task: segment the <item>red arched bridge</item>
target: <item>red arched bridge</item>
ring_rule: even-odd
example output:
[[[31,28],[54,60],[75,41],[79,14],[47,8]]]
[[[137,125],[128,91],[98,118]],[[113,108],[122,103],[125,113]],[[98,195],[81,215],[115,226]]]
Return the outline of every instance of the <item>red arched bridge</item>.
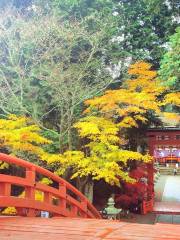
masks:
[[[128,223],[121,221],[110,221],[96,218],[101,218],[99,213],[87,199],[86,197],[70,184],[61,178],[49,171],[24,160],[4,154],[0,153],[0,161],[7,163],[11,165],[15,165],[21,168],[21,176],[17,175],[13,169],[14,175],[0,174],[0,209],[8,207],[14,207],[17,209],[17,213],[22,216],[29,216],[33,217],[38,215],[40,211],[48,211],[54,216],[58,216],[60,217],[51,219],[39,218],[5,217],[0,217],[0,239],[5,240],[22,240],[27,239],[42,240],[48,240],[51,238],[78,240],[91,239],[102,239],[113,240],[117,239],[132,240],[147,239],[151,240],[164,239],[180,239],[179,225],[160,224],[150,225],[132,223]],[[40,182],[41,177],[46,177],[52,180],[53,184],[49,186]],[[36,200],[36,191],[42,192],[43,198],[40,202]],[[21,191],[25,194],[14,194],[14,186],[21,188]],[[81,219],[78,217],[89,218],[95,218],[93,219]]]
[[[15,165],[24,169],[24,176],[15,176],[3,174],[0,174],[0,208],[11,207],[16,207],[18,215],[27,216],[34,216],[38,215],[40,211],[46,211],[50,213],[54,216],[74,217],[93,218],[101,218],[100,213],[96,209],[88,200],[85,196],[74,187],[63,179],[57,176],[51,172],[41,167],[31,163],[15,157],[0,153],[0,161],[7,163],[11,165]],[[37,175],[49,178],[55,183],[54,186],[49,186],[38,181]],[[12,190],[14,186],[22,188],[24,193],[22,197],[13,195],[13,191]],[[41,192],[43,196],[41,201],[36,200],[35,196],[37,191]]]

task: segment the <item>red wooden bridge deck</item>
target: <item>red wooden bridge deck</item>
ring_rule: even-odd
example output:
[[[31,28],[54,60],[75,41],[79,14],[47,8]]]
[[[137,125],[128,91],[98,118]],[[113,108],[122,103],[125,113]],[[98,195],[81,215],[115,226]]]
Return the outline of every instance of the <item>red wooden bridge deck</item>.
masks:
[[[150,225],[121,222],[108,220],[96,219],[60,218],[45,219],[45,218],[5,217],[0,217],[0,240],[50,240],[54,239],[65,240],[102,240],[100,239],[109,240],[180,240],[180,225],[164,224],[160,224]]]

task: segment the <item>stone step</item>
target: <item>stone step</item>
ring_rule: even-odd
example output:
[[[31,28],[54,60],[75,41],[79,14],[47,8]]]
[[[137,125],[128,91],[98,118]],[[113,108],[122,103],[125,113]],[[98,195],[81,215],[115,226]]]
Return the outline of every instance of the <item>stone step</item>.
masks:
[[[158,171],[159,171],[161,175],[174,175],[174,168],[160,167],[159,166]],[[178,167],[177,169],[177,173],[175,174],[180,175],[180,170]]]

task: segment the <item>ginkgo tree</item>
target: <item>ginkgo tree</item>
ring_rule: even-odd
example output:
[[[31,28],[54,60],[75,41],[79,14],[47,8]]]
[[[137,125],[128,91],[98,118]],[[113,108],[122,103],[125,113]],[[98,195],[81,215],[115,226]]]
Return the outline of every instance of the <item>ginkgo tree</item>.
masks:
[[[51,142],[51,141],[41,135],[41,129],[36,125],[28,118],[24,116],[20,117],[19,117],[15,115],[10,115],[6,118],[0,119],[0,148],[6,148],[6,150],[10,153],[14,155],[17,155],[21,153],[30,153],[34,155],[39,159],[45,158],[47,155],[46,151],[43,148],[44,145],[52,143]],[[12,207],[8,207],[8,208],[3,209],[2,214],[4,214],[13,215],[17,213],[16,208]],[[43,196],[42,192],[36,192],[35,199],[41,201],[43,200]],[[8,164],[1,161],[0,162],[0,169],[10,168]],[[40,181],[45,184],[50,184],[52,180],[45,178],[44,178]],[[25,193],[23,191],[19,196],[19,197],[23,197]]]
[[[75,178],[79,180],[79,189],[86,194],[86,196],[92,201],[93,193],[93,180],[98,180],[103,179],[107,183],[119,186],[120,178],[126,182],[133,183],[136,181],[129,176],[129,172],[127,170],[128,166],[128,162],[133,160],[145,162],[147,163],[151,161],[151,157],[148,155],[144,155],[144,157],[141,153],[125,150],[124,150],[119,146],[125,143],[124,139],[118,136],[119,129],[118,125],[109,119],[106,119],[102,117],[88,116],[75,124],[74,126],[78,131],[79,135],[82,139],[86,139],[86,144],[83,145],[81,151],[68,151],[63,154],[59,155],[59,159],[55,156],[51,155],[47,160],[50,165],[57,168],[56,173],[60,176],[68,167],[72,167],[72,174],[71,178]]]
[[[18,153],[22,153],[24,152],[34,154],[37,158],[41,159],[42,156],[45,157],[46,153],[42,146],[46,145],[51,143],[51,141],[41,135],[41,129],[36,125],[28,118],[24,116],[20,117],[19,117],[15,115],[10,115],[6,118],[4,118],[0,119],[0,147],[2,148],[6,148],[8,152],[14,155],[18,155]],[[6,164],[2,163],[1,164],[1,168],[7,166]]]
[[[130,77],[129,79],[125,81],[119,89],[111,90],[106,91],[103,95],[85,101],[87,108],[84,113],[96,114],[97,113],[106,118],[109,118],[116,122],[120,130],[125,129],[138,128],[142,124],[148,124],[148,119],[149,121],[151,115],[157,116],[161,116],[165,117],[170,116],[167,112],[163,112],[164,107],[168,105],[180,106],[180,92],[170,92],[168,88],[162,84],[162,82],[158,77],[156,71],[152,70],[152,65],[146,62],[139,61],[129,67],[128,73]],[[174,113],[173,115],[171,112],[171,117],[178,119],[178,115]]]
[[[143,62],[138,62],[130,66],[128,72],[131,77],[129,80],[124,81],[123,85],[119,89],[106,91],[104,95],[86,101],[85,103],[88,107],[86,110],[87,113],[96,109],[104,116],[107,117],[107,116],[115,119],[119,118],[118,125],[121,128],[126,128],[137,127],[139,121],[143,122],[147,121],[146,113],[150,110],[159,115],[161,111],[160,109],[161,103],[157,97],[165,91],[165,87],[162,86],[160,81],[157,79],[157,75],[156,71],[151,70],[151,64]]]
[[[11,149],[11,151],[21,150],[24,151],[30,151],[40,156],[43,152],[42,148],[38,145],[48,144],[52,142],[40,134],[41,129],[36,125],[28,118],[23,116],[24,117],[19,117],[15,115],[9,115],[7,119],[0,119],[0,141],[1,146],[9,146]]]

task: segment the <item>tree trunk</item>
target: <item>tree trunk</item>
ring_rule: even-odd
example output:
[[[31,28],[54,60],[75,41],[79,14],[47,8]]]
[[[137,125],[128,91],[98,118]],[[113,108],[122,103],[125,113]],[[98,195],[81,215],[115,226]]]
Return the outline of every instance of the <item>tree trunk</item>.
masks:
[[[141,145],[137,145],[137,152],[142,153],[142,149]]]
[[[60,113],[59,131],[59,152],[62,153],[63,153],[63,140],[64,126],[64,112],[62,107],[60,110],[61,115]]]
[[[93,196],[94,182],[88,177],[82,178],[78,177],[77,180],[76,185],[79,191],[83,193],[88,199],[92,204],[93,201]]]
[[[73,119],[73,110],[69,109],[68,114],[68,121],[67,119],[68,123],[67,121],[68,127],[67,125],[68,130],[68,134],[67,132],[68,136],[67,135],[68,138],[68,146],[69,150],[72,150],[73,149],[72,138],[72,127],[73,123],[72,125]]]
[[[63,145],[62,140],[61,133],[59,133],[59,153],[63,153],[62,148]]]
[[[62,177],[67,181],[69,181],[71,178],[73,171],[71,167],[68,167],[65,171],[65,172]]]
[[[85,190],[84,193],[85,195],[92,204],[93,201],[93,197],[94,183],[93,181],[88,181],[85,186]]]
[[[71,130],[71,126],[68,125],[68,148],[71,152],[72,148],[72,137]]]

